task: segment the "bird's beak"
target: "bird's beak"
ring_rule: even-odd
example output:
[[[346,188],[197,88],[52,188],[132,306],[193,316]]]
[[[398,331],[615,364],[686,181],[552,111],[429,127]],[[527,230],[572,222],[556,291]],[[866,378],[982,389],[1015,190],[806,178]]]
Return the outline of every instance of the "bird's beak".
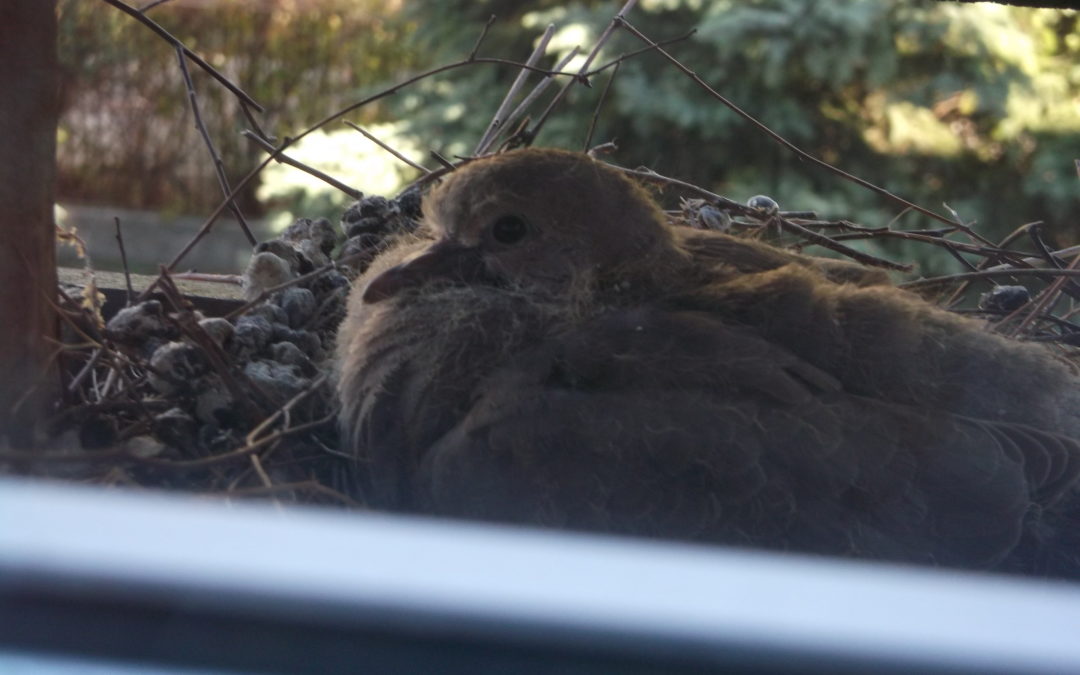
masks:
[[[485,268],[478,248],[465,246],[448,240],[440,240],[421,252],[414,257],[384,271],[369,282],[363,292],[363,302],[374,303],[393,297],[406,289],[415,288],[428,281],[439,279],[457,283],[465,284],[482,279],[485,275]]]

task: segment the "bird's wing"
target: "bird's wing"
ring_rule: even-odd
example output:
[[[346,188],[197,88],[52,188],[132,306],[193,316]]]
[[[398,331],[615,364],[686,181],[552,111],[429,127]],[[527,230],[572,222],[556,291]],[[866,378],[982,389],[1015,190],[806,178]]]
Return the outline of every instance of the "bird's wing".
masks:
[[[483,380],[467,415],[426,452],[414,488],[425,509],[447,514],[600,530],[972,566],[994,565],[1016,548],[1032,510],[1076,483],[1080,452],[1076,442],[1048,432],[879,401],[845,393],[829,375],[749,331],[726,326],[703,312],[618,311],[544,342]]]
[[[776,269],[791,264],[818,271],[835,283],[850,283],[860,286],[891,285],[888,274],[881,269],[868,267],[851,261],[808,256],[784,250],[744,237],[737,237],[717,232],[679,228],[679,239],[683,248],[700,260],[707,260],[724,265],[743,273],[761,272]]]

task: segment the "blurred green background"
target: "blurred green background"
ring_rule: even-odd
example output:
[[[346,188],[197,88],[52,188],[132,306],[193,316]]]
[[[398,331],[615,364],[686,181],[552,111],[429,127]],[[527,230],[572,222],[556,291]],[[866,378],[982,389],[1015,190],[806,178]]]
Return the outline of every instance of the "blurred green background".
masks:
[[[1077,11],[907,0],[641,0],[628,19],[657,41],[698,30],[668,50],[723,95],[809,153],[935,211],[947,204],[989,239],[998,239],[1025,222],[1045,220],[1047,235],[1057,247],[1080,242],[1080,183],[1074,161],[1080,157],[1080,35]],[[558,27],[542,66],[550,67],[575,44],[587,51],[622,3],[485,0],[410,2],[287,0],[173,0],[147,13],[268,108],[259,124],[278,138],[292,135],[346,105],[422,70],[465,58],[490,14],[497,16],[479,53],[523,62],[549,22]],[[60,132],[60,203],[142,209],[164,214],[205,215],[222,196],[205,148],[195,129],[173,49],[129,17],[97,1],[61,0],[60,24],[65,106]],[[615,139],[620,149],[611,160],[627,166],[643,165],[742,201],[754,194],[768,193],[786,209],[813,209],[824,217],[848,218],[869,226],[884,226],[901,213],[897,205],[800,161],[709,96],[657,54],[644,54],[624,62],[600,113],[593,144]],[[428,149],[448,155],[470,153],[518,71],[511,66],[483,64],[436,76],[345,117],[431,167]],[[417,173],[337,121],[289,153],[367,193],[390,195]],[[338,217],[348,197],[292,168],[273,164],[241,200],[245,214],[279,224],[297,215]],[[265,154],[239,133],[248,126],[232,96],[196,68],[191,69],[205,119],[232,181],[244,175]],[[596,77],[591,88],[576,87],[534,144],[580,149],[608,73]],[[958,263],[928,247],[890,243],[887,256],[919,262],[923,274],[958,269]],[[635,37],[619,32],[596,63],[642,47]],[[935,227],[933,220],[907,213],[897,227]]]

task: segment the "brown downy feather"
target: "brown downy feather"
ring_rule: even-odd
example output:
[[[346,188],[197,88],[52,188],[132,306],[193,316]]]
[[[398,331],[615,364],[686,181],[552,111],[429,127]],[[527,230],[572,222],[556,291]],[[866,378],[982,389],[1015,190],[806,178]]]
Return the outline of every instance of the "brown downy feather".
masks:
[[[882,273],[850,263],[817,259],[717,233],[678,231],[665,226],[660,210],[639,186],[582,154],[528,149],[474,162],[452,174],[423,204],[429,236],[387,252],[357,284],[338,340],[344,441],[357,458],[363,494],[375,506],[543,525],[844,555],[1080,577],[1080,497],[1080,411],[1077,380],[1045,350],[990,334],[981,323],[946,313],[890,285]]]

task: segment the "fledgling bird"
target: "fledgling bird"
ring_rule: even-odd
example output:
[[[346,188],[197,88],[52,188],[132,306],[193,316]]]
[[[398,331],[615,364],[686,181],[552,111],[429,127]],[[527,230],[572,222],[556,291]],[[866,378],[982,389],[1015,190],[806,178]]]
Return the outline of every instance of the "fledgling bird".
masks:
[[[851,263],[811,258],[717,232],[670,227],[648,193],[614,169],[576,152],[527,149],[474,161],[457,170],[424,198],[425,233],[388,251],[356,282],[338,340],[341,421],[346,449],[356,457],[362,494],[375,507],[599,531],[1080,578],[1080,386],[1068,369],[1040,347],[1008,340],[891,286],[883,273]]]

